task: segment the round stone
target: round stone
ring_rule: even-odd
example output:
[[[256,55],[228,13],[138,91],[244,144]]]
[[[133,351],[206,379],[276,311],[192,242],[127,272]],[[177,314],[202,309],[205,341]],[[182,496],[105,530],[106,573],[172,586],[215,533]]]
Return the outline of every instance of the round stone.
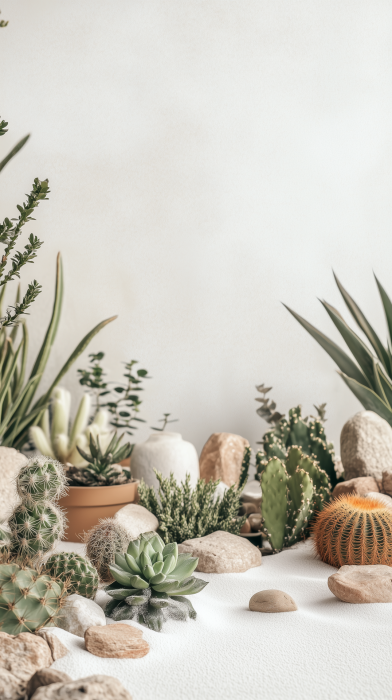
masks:
[[[298,609],[296,604],[292,597],[283,591],[273,589],[269,590],[264,590],[257,593],[252,596],[249,602],[249,610],[254,611],[268,613],[288,612],[295,611]]]

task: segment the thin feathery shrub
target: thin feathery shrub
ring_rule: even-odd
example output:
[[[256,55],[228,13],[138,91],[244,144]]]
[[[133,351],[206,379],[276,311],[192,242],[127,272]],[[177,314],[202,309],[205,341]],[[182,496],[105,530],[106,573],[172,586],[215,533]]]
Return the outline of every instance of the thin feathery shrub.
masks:
[[[316,551],[322,560],[326,563],[337,568],[346,565],[375,565],[379,564],[392,566],[392,509],[386,507],[376,499],[366,498],[350,495],[344,495],[331,502],[317,515],[312,529]]]

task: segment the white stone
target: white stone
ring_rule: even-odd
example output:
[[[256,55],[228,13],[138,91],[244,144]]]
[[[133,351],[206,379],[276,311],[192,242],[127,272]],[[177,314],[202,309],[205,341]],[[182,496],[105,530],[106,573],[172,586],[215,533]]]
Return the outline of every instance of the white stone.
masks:
[[[207,573],[215,573],[219,574],[244,572],[251,568],[260,566],[262,562],[262,558],[260,550],[244,538],[224,531],[217,531],[204,537],[187,540],[178,546],[178,551],[184,553],[188,553],[199,559],[196,571]]]
[[[67,599],[61,615],[56,623],[58,627],[80,637],[84,637],[84,633],[90,626],[106,625],[106,619],[102,608],[93,601],[77,594],[72,594]]]
[[[25,455],[13,448],[0,446],[0,471],[1,477],[0,500],[0,523],[8,519],[12,513],[15,507],[19,502],[19,498],[17,493],[15,480],[20,470],[28,461]]]
[[[244,488],[241,494],[241,500],[244,502],[250,502],[258,506],[261,504],[262,493],[260,483],[260,481],[252,480],[247,483]]]
[[[350,480],[357,477],[372,476],[378,480],[382,480],[383,472],[392,472],[392,428],[383,418],[371,411],[362,411],[353,416],[343,427],[340,440],[341,444],[341,457],[344,469],[345,479]]]
[[[142,506],[137,504],[132,503],[125,506],[115,513],[114,518],[126,531],[130,539],[136,539],[143,533],[158,530],[159,522],[155,515]]]
[[[388,495],[377,492],[368,492],[365,497],[368,498],[373,498],[377,500],[382,504],[388,507],[388,508],[392,508],[392,498]]]
[[[164,476],[169,478],[171,471],[177,481],[184,481],[186,474],[189,473],[191,477],[191,485],[195,487],[199,476],[199,461],[196,449],[191,443],[184,441],[179,433],[169,432],[158,432],[151,435],[146,442],[135,445],[131,458],[131,468],[132,476],[137,479],[143,479],[147,485],[158,489],[158,482],[154,472],[154,468]]]

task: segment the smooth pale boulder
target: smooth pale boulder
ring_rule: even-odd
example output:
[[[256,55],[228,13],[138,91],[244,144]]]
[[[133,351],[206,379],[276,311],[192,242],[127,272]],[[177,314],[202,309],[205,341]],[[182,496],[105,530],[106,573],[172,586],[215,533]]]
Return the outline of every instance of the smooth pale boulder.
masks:
[[[129,693],[116,678],[104,675],[94,675],[81,679],[64,683],[56,683],[42,687],[35,691],[32,700],[128,700],[132,700],[132,696]]]
[[[10,673],[20,681],[27,682],[36,671],[42,668],[49,667],[52,663],[52,656],[48,645],[45,640],[29,632],[24,632],[15,636],[0,631],[0,669]]]
[[[125,506],[116,512],[114,518],[126,531],[130,539],[136,539],[143,533],[158,530],[159,522],[155,515],[142,506],[137,504],[132,503]]]
[[[17,493],[15,480],[20,470],[27,462],[27,457],[17,450],[12,448],[0,446],[0,470],[1,478],[0,501],[0,522],[7,520],[20,500]]]
[[[71,677],[66,673],[50,668],[44,668],[35,672],[28,682],[26,688],[26,693],[28,698],[31,698],[37,689],[43,686],[46,686],[55,683],[66,683],[72,681]]]
[[[368,476],[370,477],[358,477],[336,484],[332,492],[332,496],[335,498],[339,496],[351,494],[360,496],[364,496],[370,492],[379,492],[378,483],[374,477]]]
[[[385,565],[345,565],[328,578],[328,586],[331,591],[336,597],[344,602],[360,604],[367,603],[392,603],[392,568]]]
[[[377,500],[382,504],[389,508],[392,508],[392,498],[389,496],[385,494],[377,492],[370,492],[365,495],[366,498],[371,498]]]
[[[90,627],[85,633],[85,645],[87,650],[91,653],[97,656],[107,658],[131,658],[135,659],[144,657],[150,650],[148,642],[144,640],[142,631],[128,624],[120,623],[108,625],[104,627]]]
[[[229,486],[234,484],[238,484],[245,447],[249,445],[249,441],[239,435],[228,433],[213,433],[204,446],[201,453],[199,462],[200,470],[200,478],[204,478],[207,483],[211,479],[215,481],[219,479],[225,484]]]
[[[57,626],[79,637],[84,637],[85,632],[90,626],[106,625],[106,617],[101,607],[93,601],[77,594],[72,594],[66,598],[65,604],[61,611],[61,615],[56,622]]]
[[[266,613],[274,613],[295,611],[298,609],[296,603],[290,595],[282,591],[274,589],[269,589],[258,592],[252,596],[249,602],[249,610]]]
[[[350,418],[343,427],[340,440],[341,448],[341,457],[344,469],[345,477],[348,481],[357,477],[371,476],[380,481],[384,471],[392,474],[392,428],[383,418],[371,411],[362,411]]]
[[[178,546],[178,552],[189,553],[194,557],[198,557],[199,561],[196,571],[207,573],[229,573],[244,572],[251,568],[260,566],[262,558],[260,550],[252,544],[245,538],[222,531],[218,531],[204,537],[187,540]]]

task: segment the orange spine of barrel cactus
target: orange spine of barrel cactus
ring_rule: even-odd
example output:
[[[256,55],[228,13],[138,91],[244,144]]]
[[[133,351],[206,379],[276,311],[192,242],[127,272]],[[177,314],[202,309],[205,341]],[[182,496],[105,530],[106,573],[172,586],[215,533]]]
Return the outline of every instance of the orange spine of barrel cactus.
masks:
[[[313,526],[313,534],[315,547],[318,554],[323,561],[331,566],[338,567],[345,565],[370,565],[381,564],[392,566],[392,509],[385,507],[379,500],[349,495],[343,495],[324,507],[322,511],[318,513]]]

